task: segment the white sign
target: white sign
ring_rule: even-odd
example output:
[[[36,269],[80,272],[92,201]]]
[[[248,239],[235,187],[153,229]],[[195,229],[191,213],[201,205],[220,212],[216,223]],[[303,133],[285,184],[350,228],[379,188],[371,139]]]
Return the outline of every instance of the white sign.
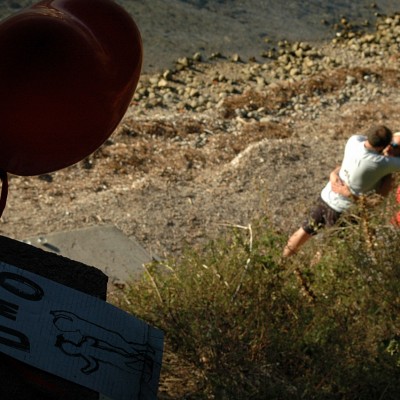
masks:
[[[163,333],[125,312],[101,300],[37,275],[0,261],[0,351],[28,364],[101,393],[114,400],[156,399],[163,351]]]

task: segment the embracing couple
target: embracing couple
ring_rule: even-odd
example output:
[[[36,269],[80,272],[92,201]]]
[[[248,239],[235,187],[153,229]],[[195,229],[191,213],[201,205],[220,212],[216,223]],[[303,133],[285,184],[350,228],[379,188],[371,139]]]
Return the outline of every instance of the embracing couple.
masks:
[[[350,208],[358,197],[375,193],[386,196],[393,187],[393,180],[392,173],[400,171],[400,132],[393,134],[391,130],[384,125],[371,127],[364,135],[352,135],[346,144],[342,164],[330,173],[330,180],[321,192],[320,196],[301,227],[290,237],[283,251],[283,257],[292,256],[305,242],[318,233],[318,230],[325,226],[333,226],[338,220],[342,213]]]

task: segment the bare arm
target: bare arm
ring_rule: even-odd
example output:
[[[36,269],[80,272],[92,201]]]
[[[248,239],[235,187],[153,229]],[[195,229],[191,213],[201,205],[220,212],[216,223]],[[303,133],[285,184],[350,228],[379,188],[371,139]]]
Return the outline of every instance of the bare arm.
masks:
[[[350,190],[349,188],[342,180],[339,176],[340,166],[337,166],[330,174],[330,181],[332,189],[335,193],[337,193],[346,197],[353,197],[353,195]]]
[[[333,191],[346,197],[350,197],[354,198],[358,197],[352,193],[347,185],[343,182],[339,176],[340,166],[334,169],[330,174],[330,180]],[[384,197],[387,197],[389,193],[393,190],[394,186],[394,178],[392,174],[389,174],[382,178],[379,186],[376,191],[376,193]]]
[[[379,188],[376,190],[376,194],[377,193],[384,197],[387,197],[389,193],[393,190],[394,186],[394,178],[392,174],[389,174],[382,178],[380,184]]]

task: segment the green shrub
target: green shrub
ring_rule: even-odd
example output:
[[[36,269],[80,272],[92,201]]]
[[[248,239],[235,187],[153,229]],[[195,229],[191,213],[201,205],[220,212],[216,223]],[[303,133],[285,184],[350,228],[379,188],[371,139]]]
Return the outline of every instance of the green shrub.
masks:
[[[343,220],[342,227],[326,231],[304,248],[303,252],[288,260],[281,260],[281,252],[287,237],[272,230],[266,221],[247,227],[233,227],[225,236],[213,241],[201,251],[188,251],[178,260],[170,260],[148,266],[143,281],[133,283],[125,294],[129,300],[128,310],[163,330],[166,335],[166,355],[174,355],[176,363],[165,365],[162,374],[162,393],[168,393],[168,377],[185,364],[187,371],[186,382],[178,381],[181,390],[175,393],[174,398],[256,399],[341,399],[356,400],[397,399],[400,395],[400,344],[399,333],[400,287],[398,262],[400,230],[387,223],[388,204],[370,210],[362,206],[356,212],[357,224]]]

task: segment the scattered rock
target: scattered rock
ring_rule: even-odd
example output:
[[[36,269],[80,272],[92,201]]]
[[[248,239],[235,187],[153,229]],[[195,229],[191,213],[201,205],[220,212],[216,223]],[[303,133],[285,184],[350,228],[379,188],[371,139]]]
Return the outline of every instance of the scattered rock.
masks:
[[[163,256],[178,255],[184,248],[202,243],[231,225],[247,225],[267,213],[276,228],[288,232],[296,228],[305,212],[328,178],[329,172],[340,162],[345,141],[350,134],[364,130],[372,124],[383,123],[396,130],[400,130],[399,104],[400,66],[399,45],[400,15],[379,18],[375,32],[365,34],[352,30],[350,21],[340,21],[338,34],[331,42],[316,46],[303,42],[281,41],[275,50],[270,50],[262,61],[240,61],[240,56],[225,57],[218,53],[212,54],[208,59],[198,54],[177,59],[176,67],[160,73],[143,75],[127,113],[111,140],[86,160],[71,167],[51,174],[51,179],[11,176],[8,203],[0,223],[1,234],[18,239],[103,223],[115,225],[129,236],[133,236],[152,254]]]

